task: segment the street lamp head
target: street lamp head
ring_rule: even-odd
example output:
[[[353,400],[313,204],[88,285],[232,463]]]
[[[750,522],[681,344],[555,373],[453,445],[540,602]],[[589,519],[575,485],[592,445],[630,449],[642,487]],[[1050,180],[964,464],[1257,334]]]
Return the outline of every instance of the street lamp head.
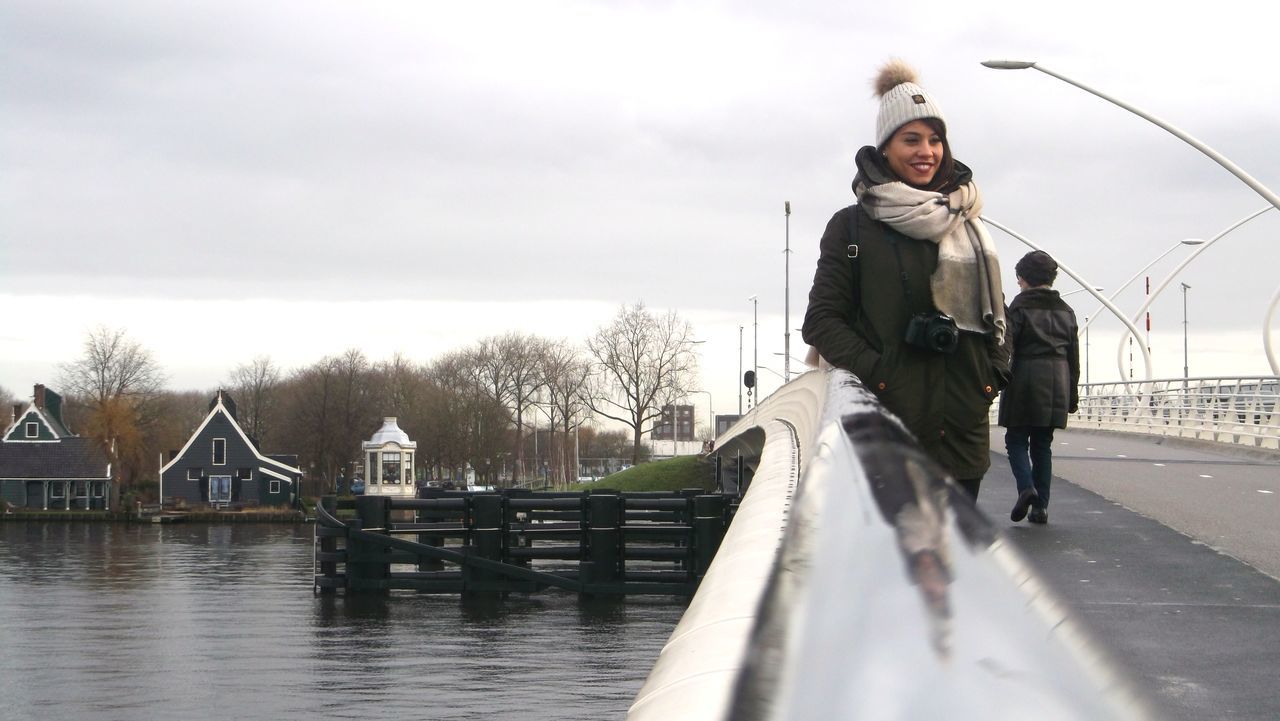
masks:
[[[756,295],[752,295],[747,298],[748,301],[753,301],[753,302],[757,300],[757,296]]]
[[[1027,69],[1035,66],[1035,61],[999,60],[988,60],[980,62],[983,66],[994,69]]]
[[[1190,238],[1192,239],[1185,239],[1180,241],[1181,244],[1191,246],[1200,245],[1205,243],[1206,241],[1202,239]]]

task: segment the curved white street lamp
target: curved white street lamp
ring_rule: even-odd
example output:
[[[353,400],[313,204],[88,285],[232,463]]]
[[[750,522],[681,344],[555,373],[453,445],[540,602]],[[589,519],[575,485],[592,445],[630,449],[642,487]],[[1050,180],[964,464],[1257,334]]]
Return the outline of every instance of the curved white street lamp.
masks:
[[[1185,239],[1176,243],[1155,258],[1146,265],[1127,280],[1115,291],[1108,298],[1114,301],[1118,295],[1122,292],[1134,281],[1157,262],[1181,246],[1194,246],[1206,243],[1201,239]],[[1095,309],[1084,325],[1080,329],[1080,334],[1084,333],[1088,326],[1096,316],[1098,309]]]
[[[1252,177],[1227,158],[1192,136],[1170,124],[1135,107],[1077,81],[1050,70],[1033,61],[1001,60],[987,60],[980,64],[991,69],[1017,70],[1033,68],[1088,92],[1147,120],[1187,143],[1204,154],[1230,172],[1269,202],[1273,208],[1280,210],[1280,196]],[[1280,367],[1277,363],[1269,342],[1270,332],[1269,320],[1275,305],[1267,313],[1268,323],[1264,328],[1264,340],[1268,361],[1274,374],[1280,375]],[[1191,257],[1207,248],[1207,244],[1196,251]]]
[[[1137,328],[1133,324],[1110,300],[1100,294],[1094,286],[1068,267],[1055,257],[1058,263],[1059,269],[1078,282],[1082,287],[1099,301],[1138,337],[1139,333]],[[982,215],[979,219],[1001,230],[1035,250],[1044,250],[1028,239],[1007,227],[993,220],[986,215]],[[1142,351],[1146,373],[1145,380],[1151,380],[1152,374],[1152,366],[1149,351],[1143,346]],[[1123,379],[1123,369],[1120,375]]]
[[[1280,210],[1280,197],[1225,157],[1202,142],[1170,124],[1135,107],[1070,78],[1050,70],[1032,61],[998,60],[988,60],[981,63],[985,67],[996,69],[1025,69],[1032,68],[1082,89],[1145,119],[1162,128],[1195,148],[1216,162],[1246,184],[1270,203],[1274,207]]]
[[[1219,240],[1234,230],[1262,214],[1274,208],[1267,206],[1253,212],[1237,221],[1198,247],[1178,264],[1157,286],[1151,293],[1133,317],[1134,322],[1140,319],[1157,297],[1177,276],[1189,263]],[[1122,333],[1117,353],[1118,364],[1123,368],[1123,353],[1127,335]],[[1133,325],[1128,324],[1135,340],[1140,338],[1140,334]],[[1280,375],[1270,353],[1268,353],[1268,359],[1272,364],[1273,373]],[[1264,328],[1264,344],[1268,343],[1266,336],[1269,325]]]

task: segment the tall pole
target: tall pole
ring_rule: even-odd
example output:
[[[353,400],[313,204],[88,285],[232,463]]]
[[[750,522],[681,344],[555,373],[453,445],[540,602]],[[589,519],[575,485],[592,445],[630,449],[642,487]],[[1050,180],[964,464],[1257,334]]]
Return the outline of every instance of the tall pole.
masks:
[[[1184,380],[1189,378],[1188,355],[1188,331],[1187,308],[1187,291],[1191,286],[1182,281],[1181,285],[1183,292],[1184,319],[1183,323],[1184,327]]]
[[[1149,262],[1116,289],[1108,298],[1113,301],[1135,280],[1159,261],[1181,246],[1197,246],[1206,243],[1201,239],[1184,239],[1174,244]],[[1088,324],[1097,318],[1096,310],[1093,315],[1086,318],[1085,328],[1081,329],[1082,334],[1087,328]],[[1150,295],[1149,276],[1147,294]]]
[[[1089,371],[1090,363],[1089,344],[1088,317],[1086,317],[1085,330],[1086,361],[1085,376],[1085,386],[1089,385],[1090,381]]]
[[[742,391],[743,385],[742,379],[743,373],[743,332],[744,328],[741,324],[739,327],[739,367],[737,379],[738,391],[738,414],[740,417],[743,413],[743,395]]]
[[[1234,230],[1262,214],[1274,208],[1266,206],[1240,219],[1197,247],[1194,251],[1190,253],[1167,275],[1159,282],[1143,304],[1132,317],[1135,323],[1166,287],[1170,285],[1183,269],[1197,257]],[[1122,335],[1117,350],[1117,362],[1121,362],[1126,335]],[[1131,324],[1126,324],[1130,331],[1136,336],[1138,332]],[[1280,370],[1273,368],[1273,372]]]
[[[755,294],[749,298],[753,303],[753,374],[755,385],[754,392],[755,404],[758,404],[760,391],[758,357],[758,299]]]
[[[790,374],[790,336],[789,313],[789,257],[791,252],[789,248],[789,218],[791,213],[790,202],[784,200],[785,228],[784,269],[785,269],[784,316],[784,382],[789,382]]]

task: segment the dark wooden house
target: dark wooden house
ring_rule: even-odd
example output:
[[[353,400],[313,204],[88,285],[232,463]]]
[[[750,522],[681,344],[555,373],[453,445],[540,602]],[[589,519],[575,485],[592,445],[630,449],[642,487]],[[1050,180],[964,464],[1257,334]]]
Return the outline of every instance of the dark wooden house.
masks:
[[[214,507],[243,506],[293,506],[297,500],[301,471],[297,466],[296,456],[265,455],[258,449],[256,441],[246,434],[237,421],[235,403],[225,391],[219,390],[210,403],[209,413],[181,450],[171,453],[171,459],[160,468],[161,503],[170,504],[181,501],[189,505],[206,505]]]
[[[14,406],[13,420],[0,439],[0,505],[39,510],[111,510],[112,473],[110,460],[101,447],[91,439],[73,435],[64,422],[61,395],[37,383],[31,404]]]

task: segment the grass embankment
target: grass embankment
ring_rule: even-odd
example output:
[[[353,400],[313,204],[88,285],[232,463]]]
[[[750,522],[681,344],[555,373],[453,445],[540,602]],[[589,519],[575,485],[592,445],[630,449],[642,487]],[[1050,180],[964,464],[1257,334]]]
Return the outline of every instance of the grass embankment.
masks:
[[[569,490],[577,491],[597,489],[611,489],[621,491],[677,491],[688,488],[697,488],[710,492],[715,491],[714,466],[708,459],[698,456],[681,456],[675,458],[644,463],[610,475],[591,483],[574,484]]]

